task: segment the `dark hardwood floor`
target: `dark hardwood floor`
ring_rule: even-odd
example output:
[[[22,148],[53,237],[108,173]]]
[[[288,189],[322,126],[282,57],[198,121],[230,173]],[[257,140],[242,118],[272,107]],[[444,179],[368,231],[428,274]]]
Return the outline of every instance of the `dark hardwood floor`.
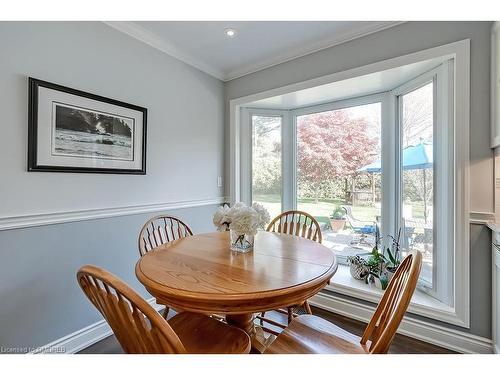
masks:
[[[398,334],[391,345],[390,354],[450,354],[454,352],[422,341]],[[350,332],[356,335],[361,336],[365,328],[366,324],[346,317],[313,307],[313,313],[324,318]],[[79,352],[79,354],[122,354],[124,353],[114,335],[113,335],[94,344]],[[280,314],[270,312],[265,315],[276,320],[285,319],[287,318]],[[169,314],[169,318],[176,313],[171,311]]]
[[[397,333],[389,351],[390,354],[456,354],[456,352],[434,345],[402,335],[398,334]],[[361,336],[365,330],[366,324],[343,316],[326,311],[321,309],[313,308],[314,315],[320,316],[356,335]]]

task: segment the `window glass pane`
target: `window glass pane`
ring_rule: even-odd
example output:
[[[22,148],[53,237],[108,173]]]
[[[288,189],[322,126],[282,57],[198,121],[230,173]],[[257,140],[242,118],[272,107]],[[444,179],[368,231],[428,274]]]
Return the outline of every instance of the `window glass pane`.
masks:
[[[282,167],[282,147],[281,134],[282,118],[275,116],[268,116],[252,115],[252,200],[262,204],[267,208],[272,218],[278,215],[281,211]]]
[[[404,232],[404,249],[417,249],[423,253],[423,264],[420,278],[427,286],[432,287],[433,279],[433,208],[434,204],[433,169],[433,143],[434,139],[433,128],[433,82],[402,96],[402,127],[401,131],[402,143],[401,157],[402,195],[402,213]]]
[[[381,103],[370,104],[305,115],[297,117],[297,195],[298,209],[312,214],[322,225],[323,244],[329,247],[340,257],[364,253],[374,247],[375,237],[375,223],[381,219]]]

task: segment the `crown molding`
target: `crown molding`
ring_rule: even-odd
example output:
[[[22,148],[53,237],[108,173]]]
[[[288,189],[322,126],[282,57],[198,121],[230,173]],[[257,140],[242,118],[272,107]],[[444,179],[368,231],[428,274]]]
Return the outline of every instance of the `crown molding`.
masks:
[[[220,80],[224,81],[225,77],[224,72],[182,51],[177,47],[168,41],[154,33],[146,29],[134,22],[128,21],[102,21],[107,25],[134,38],[179,60]]]
[[[216,78],[225,82],[272,67],[322,50],[393,27],[405,23],[398,21],[381,21],[373,22],[356,30],[340,34],[336,34],[314,43],[289,49],[286,53],[279,54],[263,61],[248,64],[243,67],[226,72],[191,55],[182,51],[182,49],[163,38],[132,21],[104,21],[105,24],[167,54]]]
[[[235,79],[293,60],[326,49],[378,32],[404,23],[407,21],[379,21],[353,31],[348,32],[341,34],[332,35],[332,36],[311,44],[291,49],[285,53],[273,57],[259,63],[249,64],[241,68],[228,72],[225,77],[224,81],[229,81]]]

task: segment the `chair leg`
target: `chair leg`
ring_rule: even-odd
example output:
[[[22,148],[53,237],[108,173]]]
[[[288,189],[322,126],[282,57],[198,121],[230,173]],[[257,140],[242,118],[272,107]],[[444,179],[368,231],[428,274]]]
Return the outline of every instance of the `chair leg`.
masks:
[[[162,315],[164,319],[167,319],[169,311],[169,307],[167,306],[165,306],[165,310],[164,308]]]
[[[290,324],[293,318],[293,307],[287,307],[288,319],[288,324]]]
[[[265,317],[265,312],[261,312],[258,316],[259,320],[260,320],[260,324],[263,325],[263,321],[262,318]]]
[[[307,313],[307,314],[311,314],[312,316],[312,311],[310,306],[307,300],[303,303],[303,305],[304,307]]]

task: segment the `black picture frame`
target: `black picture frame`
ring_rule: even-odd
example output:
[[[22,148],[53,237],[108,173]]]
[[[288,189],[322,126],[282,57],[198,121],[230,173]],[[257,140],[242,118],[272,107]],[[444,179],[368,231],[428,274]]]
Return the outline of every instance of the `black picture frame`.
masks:
[[[147,109],[139,106],[72,88],[30,77],[28,81],[29,92],[28,105],[28,163],[27,170],[30,172],[58,172],[81,173],[125,174],[146,175],[146,169],[147,126]],[[142,141],[141,145],[142,149],[140,153],[142,157],[140,169],[107,168],[95,167],[87,167],[47,165],[38,165],[37,150],[39,127],[38,121],[39,99],[39,87],[44,87],[50,89],[117,106],[137,111],[142,113]]]

